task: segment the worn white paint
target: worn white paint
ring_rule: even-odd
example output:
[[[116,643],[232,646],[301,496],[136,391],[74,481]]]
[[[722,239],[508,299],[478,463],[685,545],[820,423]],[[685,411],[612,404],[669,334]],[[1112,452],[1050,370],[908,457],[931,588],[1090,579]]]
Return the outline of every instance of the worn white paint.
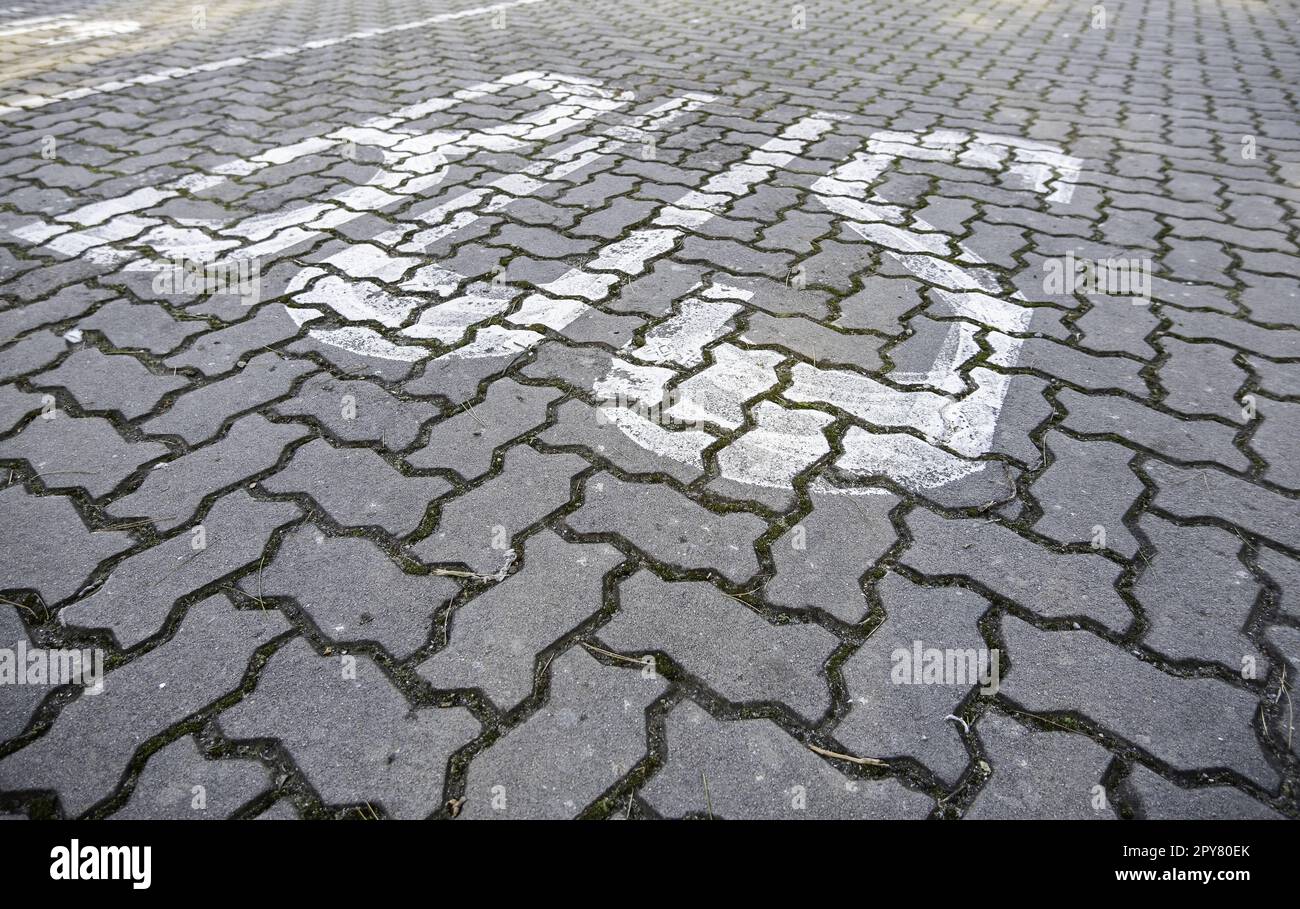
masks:
[[[784,407],[770,401],[762,401],[753,408],[754,426],[718,453],[719,474],[725,479],[740,483],[776,488],[789,488],[793,479],[829,452],[830,448],[823,430],[834,421],[831,416],[816,410],[797,410]]]
[[[141,29],[141,24],[133,20],[111,19],[82,19],[69,14],[61,14],[8,21],[0,29],[0,40],[19,38],[25,35],[33,35],[35,44],[45,46],[56,46],[133,33]]]
[[[535,4],[544,0],[506,0],[498,3],[439,14],[391,26],[373,28],[350,33],[336,38],[318,40],[295,46],[285,46],[188,67],[175,67],[70,90],[50,95],[30,95],[6,98],[0,108],[0,117],[21,111],[40,108],[64,101],[121,91],[134,86],[155,84],[207,73],[236,68],[258,60],[275,59],[325,47],[422,28],[467,18],[490,15],[503,11]]]
[[[705,345],[729,331],[729,322],[742,308],[727,301],[687,298],[681,304],[678,312],[646,333],[643,344],[629,351],[630,355],[642,361],[658,363],[673,363],[686,368],[703,362],[703,350]]]
[[[520,172],[495,177],[411,216],[370,243],[355,243],[324,261],[348,278],[311,266],[292,281],[290,312],[301,325],[327,309],[352,322],[368,321],[392,331],[392,339],[363,324],[310,331],[312,337],[362,355],[411,362],[429,357],[429,348],[393,341],[400,336],[452,345],[442,358],[510,357],[533,347],[544,337],[529,326],[560,331],[607,298],[621,279],[642,274],[686,237],[732,207],[834,129],[836,115],[803,117],[754,151],[654,213],[650,222],[530,294],[524,289],[474,282],[416,255],[515,202],[598,163],[630,142],[651,141],[662,126],[713,99],[704,95],[678,95],[591,138],[565,139],[547,150],[536,145],[618,111],[630,98],[575,77],[527,71],[404,108],[399,111],[173,182],[82,207],[50,224],[36,219],[13,234],[69,255],[137,256],[112,244],[201,259],[246,258],[311,242],[371,210],[393,208],[442,179],[449,157],[481,148],[535,152],[536,158]],[[787,402],[827,405],[869,426],[849,429],[837,467],[852,473],[884,475],[912,489],[930,488],[984,470],[1010,378],[986,367],[969,368],[979,331],[992,327],[993,364],[1013,368],[1034,311],[1018,294],[1006,294],[978,255],[902,208],[872,194],[872,187],[898,157],[1009,172],[1012,181],[1059,204],[1069,200],[1082,163],[1043,143],[954,130],[876,133],[861,151],[812,184],[814,197],[864,242],[877,247],[933,288],[933,314],[953,319],[931,368],[878,380],[853,372],[797,363],[782,394]],[[828,413],[765,400],[748,409],[745,403],[778,387],[775,367],[785,356],[723,341],[751,293],[722,277],[699,287],[636,343],[593,386],[600,414],[639,445],[664,457],[702,468],[704,450],[718,442],[714,432],[680,423],[708,424],[726,432],[753,423],[717,453],[719,472],[724,479],[780,488],[828,453]],[[295,209],[223,223],[156,224],[135,214],[181,192],[197,192],[346,142],[381,150],[384,165],[369,183]],[[553,103],[487,131],[412,132],[407,122],[510,87],[551,94]],[[470,330],[502,314],[512,327],[492,325]],[[392,295],[370,277],[415,296]],[[660,406],[658,418],[648,418],[644,406]],[[129,267],[155,267],[145,258]]]
[[[769,390],[776,382],[775,366],[784,359],[783,355],[768,350],[746,349],[723,343],[711,348],[713,363],[680,384],[676,390],[675,402],[666,412],[670,418],[684,422],[710,422],[726,429],[735,429],[744,422],[744,402]]]

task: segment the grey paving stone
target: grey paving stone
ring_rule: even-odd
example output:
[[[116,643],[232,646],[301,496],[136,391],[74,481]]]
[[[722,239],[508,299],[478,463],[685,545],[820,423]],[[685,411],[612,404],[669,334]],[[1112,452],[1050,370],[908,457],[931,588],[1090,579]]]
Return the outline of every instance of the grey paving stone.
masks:
[[[520,350],[499,356],[486,356],[472,357],[459,355],[454,351],[429,362],[422,375],[405,383],[404,390],[414,395],[433,396],[446,400],[452,407],[458,407],[476,396],[479,392],[480,383],[487,379],[499,376],[512,366],[524,353]]]
[[[848,778],[767,719],[718,721],[688,699],[669,712],[665,725],[667,761],[642,789],[639,795],[662,817],[709,817],[729,819],[920,819],[934,807],[931,798],[906,788],[897,779],[859,780]]]
[[[233,759],[211,760],[204,757],[191,736],[184,736],[150,756],[126,806],[110,816],[118,820],[212,820],[226,818],[270,787],[270,772],[257,761],[237,758]]]
[[[179,346],[186,338],[211,328],[206,322],[198,320],[177,320],[161,306],[149,303],[137,304],[122,300],[114,300],[100,308],[77,324],[80,329],[100,331],[114,347],[122,349],[141,349],[156,355],[164,355]]]
[[[1213,341],[1241,348],[1250,353],[1277,358],[1293,357],[1300,339],[1300,332],[1294,329],[1273,329],[1263,327],[1219,313],[1198,311],[1192,312],[1166,307],[1162,313],[1172,321],[1172,333],[1187,339]]]
[[[209,332],[196,339],[183,351],[167,358],[164,364],[177,368],[192,367],[207,376],[216,376],[234,369],[241,360],[245,360],[264,348],[298,335],[301,329],[282,306],[271,304],[261,308],[251,317],[224,328]]]
[[[1138,543],[1122,520],[1145,487],[1128,466],[1135,456],[1133,451],[1116,443],[1103,440],[1079,441],[1053,430],[1045,435],[1044,442],[1053,459],[1049,467],[1029,488],[1044,513],[1032,524],[1035,531],[1062,543],[1090,543],[1132,557],[1138,549]],[[1104,543],[1096,530],[1102,528]]]
[[[308,359],[316,358],[333,366],[334,371],[357,377],[372,377],[388,382],[400,381],[410,374],[415,364],[424,355],[416,348],[408,346],[406,352],[413,358],[395,360],[355,353],[330,342],[327,338],[317,337],[311,333],[284,346],[283,351]],[[351,336],[353,332],[364,330],[349,328],[336,329]],[[319,329],[321,335],[334,330]]]
[[[1247,361],[1258,377],[1260,388],[1275,396],[1286,396],[1293,390],[1300,386],[1300,362],[1280,363],[1256,357],[1246,357]]]
[[[558,332],[578,344],[589,344],[600,343],[615,347],[621,347],[632,340],[636,331],[646,323],[646,319],[639,316],[628,315],[624,316],[614,315],[592,306],[580,314]]]
[[[33,304],[13,306],[0,311],[0,342],[8,342],[22,333],[31,329],[75,318],[97,303],[113,296],[111,291],[90,285],[75,285],[61,289],[51,297]]]
[[[837,327],[849,329],[868,329],[896,335],[902,328],[901,320],[904,314],[922,305],[924,301],[920,292],[923,285],[911,279],[872,275],[864,278],[860,289],[839,303],[839,315],[832,323]]]
[[[1147,386],[1138,373],[1143,364],[1123,356],[1102,356],[1090,354],[1046,338],[1015,339],[997,332],[990,332],[987,339],[994,352],[989,358],[989,362],[1007,369],[1033,370],[1089,390],[1117,389],[1139,396],[1147,395]]]
[[[229,377],[195,389],[179,397],[161,414],[145,422],[141,428],[148,434],[177,434],[192,446],[208,441],[219,431],[223,423],[235,414],[258,408],[270,401],[286,395],[297,378],[313,370],[313,365],[303,361],[286,359],[273,352],[265,352],[250,359],[242,369]]]
[[[0,443],[0,459],[26,461],[48,489],[83,488],[93,497],[102,497],[114,489],[144,464],[169,453],[165,446],[152,442],[129,442],[122,438],[107,419],[99,417],[74,418],[61,411],[49,411],[49,420],[43,416],[31,421],[20,433]]]
[[[41,409],[46,403],[52,408],[54,404],[51,396],[20,391],[15,385],[1,385],[0,390],[0,432],[9,432],[28,415]]]
[[[1180,518],[1215,518],[1293,549],[1300,549],[1300,522],[1295,521],[1296,501],[1242,479],[1211,468],[1184,468],[1153,461],[1144,466],[1144,470],[1158,488],[1151,504]]]
[[[1278,777],[1258,744],[1252,723],[1258,704],[1254,694],[1211,678],[1184,678],[1171,675],[1086,631],[1041,631],[1010,615],[1003,617],[1002,630],[1012,667],[1002,684],[1002,694],[1026,710],[1037,712],[1076,711],[1179,770],[1228,768],[1271,790]]]
[[[1125,352],[1144,359],[1153,359],[1157,351],[1146,339],[1160,322],[1159,316],[1149,307],[1134,306],[1131,302],[1100,297],[1094,299],[1092,307],[1075,321],[1074,325],[1084,333],[1080,343],[1083,347],[1102,352]]]
[[[888,516],[900,499],[885,492],[878,495],[815,495],[811,497],[813,509],[772,544],[771,553],[777,574],[763,588],[764,597],[773,605],[800,609],[821,608],[845,622],[859,622],[865,618],[869,607],[862,589],[862,578],[898,539]]]
[[[116,411],[127,419],[135,419],[151,411],[165,394],[183,387],[187,384],[184,379],[171,375],[155,375],[133,357],[126,355],[106,355],[93,348],[85,348],[75,351],[56,368],[31,378],[34,387],[49,388],[61,387],[66,389],[83,409],[94,411]]]
[[[102,694],[81,696],[62,710],[48,733],[22,749],[0,760],[0,790],[36,789],[57,791],[65,815],[78,816],[112,793],[133,754],[144,742],[239,687],[254,650],[287,628],[284,618],[275,611],[235,610],[223,597],[214,596],[192,606],[172,640],[106,675]]]
[[[534,359],[520,369],[521,374],[531,379],[558,380],[581,392],[589,392],[619,364],[627,362],[604,350],[587,348],[574,348],[551,340],[538,345]]]
[[[1160,383],[1168,393],[1161,403],[1180,412],[1193,415],[1216,415],[1237,423],[1243,422],[1244,418],[1237,394],[1248,376],[1243,369],[1232,362],[1235,352],[1231,348],[1211,343],[1188,343],[1172,337],[1160,339],[1159,345],[1169,356],[1159,370]]]
[[[320,372],[302,384],[294,397],[275,405],[275,411],[282,415],[305,415],[315,417],[334,435],[344,441],[376,441],[392,451],[402,450],[414,443],[422,425],[440,414],[440,409],[426,402],[402,400],[373,382],[362,380],[344,380]]]
[[[23,374],[38,370],[50,364],[69,349],[69,345],[64,339],[50,331],[40,331],[27,335],[0,351],[0,381],[6,381]]]
[[[1211,526],[1181,527],[1153,515],[1144,515],[1138,526],[1155,547],[1155,554],[1144,560],[1141,573],[1132,590],[1143,607],[1150,625],[1143,642],[1171,659],[1221,662],[1236,673],[1243,673],[1247,658],[1258,665],[1258,678],[1265,677],[1267,661],[1243,632],[1258,593],[1258,585],[1237,556],[1244,542],[1231,532]]]
[[[728,274],[718,282],[752,293],[747,304],[772,315],[801,315],[824,321],[830,313],[828,302],[830,295],[824,291],[814,288],[811,273],[808,273],[808,286],[801,289],[785,282],[788,270],[782,267],[770,272],[773,278],[744,275]],[[859,327],[841,324],[838,328],[850,328]]]
[[[703,474],[703,464],[692,464],[659,455],[640,445],[623,431],[608,412],[572,398],[558,406],[555,423],[538,435],[540,441],[553,446],[579,446],[594,455],[608,460],[624,472],[635,474],[665,474],[687,484]]]
[[[665,690],[665,681],[656,675],[648,678],[634,667],[604,667],[580,645],[574,647],[552,661],[549,696],[546,704],[521,725],[514,728],[471,762],[462,812],[466,818],[515,818],[558,819],[576,816],[645,756],[645,708]]]
[[[254,598],[293,597],[326,637],[338,643],[376,641],[398,660],[404,659],[430,639],[433,614],[461,589],[450,577],[407,574],[372,541],[354,537],[328,537],[313,524],[304,524],[284,537],[275,556],[239,582],[239,588]]]
[[[1250,441],[1251,447],[1269,463],[1264,473],[1266,479],[1287,489],[1300,491],[1300,464],[1294,454],[1300,442],[1300,404],[1259,398],[1256,405],[1261,421]]]
[[[506,452],[501,472],[467,493],[438,503],[438,525],[433,533],[411,546],[411,550],[421,561],[463,563],[478,574],[493,575],[507,568],[514,559],[513,538],[569,501],[572,478],[588,466],[584,460],[573,454],[543,455],[525,445],[517,445]]]
[[[623,312],[634,312],[657,318],[667,316],[672,310],[675,302],[685,297],[701,283],[707,269],[701,266],[675,262],[669,258],[657,261],[650,272],[620,287],[616,294],[612,294],[607,304],[613,309]]]
[[[1121,574],[1120,567],[1101,556],[1090,553],[1053,553],[1008,529],[981,518],[945,519],[921,508],[908,515],[907,523],[914,541],[899,557],[903,563],[929,576],[968,577],[992,591],[1047,618],[1083,616],[1121,633],[1132,620],[1131,610],[1118,595],[1114,586]]]
[[[131,647],[158,632],[176,601],[258,560],[273,530],[300,516],[299,508],[288,503],[257,502],[241,489],[218,500],[197,527],[135,553],[114,566],[105,581],[91,595],[64,608],[59,619],[67,625],[111,629],[120,646]]]
[[[968,764],[968,756],[959,734],[960,725],[949,718],[975,688],[995,696],[1005,661],[999,651],[986,645],[975,622],[991,605],[980,594],[954,587],[922,588],[890,571],[876,586],[885,612],[885,620],[840,669],[849,691],[850,711],[834,730],[835,737],[859,755],[881,758],[912,756],[949,784],[954,784]],[[931,663],[935,651],[942,664]]]
[[[15,679],[7,677],[6,684],[0,685],[0,743],[6,742],[23,732],[30,721],[37,707],[53,687],[47,684],[17,684]],[[10,651],[11,668],[15,671],[21,658],[19,647],[27,648],[29,652],[39,648],[30,639],[16,606],[5,604],[5,608],[0,611],[0,648]]]
[[[1141,818],[1152,820],[1178,820],[1192,818],[1211,820],[1281,820],[1283,816],[1242,792],[1227,785],[1215,785],[1187,788],[1174,783],[1141,765],[1135,765],[1123,786],[1137,804]]]
[[[1058,394],[1058,402],[1068,410],[1063,426],[1081,434],[1098,435],[1116,435],[1149,449],[1165,457],[1182,461],[1218,463],[1241,471],[1248,467],[1249,461],[1234,445],[1232,428],[1208,420],[1188,418],[1183,420],[1114,395],[1084,395],[1067,389]]]
[[[1300,620],[1300,562],[1273,549],[1261,547],[1256,558],[1256,563],[1279,587],[1277,603],[1280,614]]]
[[[301,637],[285,644],[263,668],[255,690],[219,716],[223,733],[234,739],[276,739],[285,747],[301,772],[327,805],[368,804],[398,818],[411,819],[425,817],[440,807],[449,755],[476,737],[480,725],[465,708],[412,707],[368,656],[344,654],[318,657]]]
[[[535,428],[546,420],[547,405],[562,394],[555,388],[524,386],[508,378],[491,384],[482,403],[471,405],[467,403],[450,416],[433,427],[424,446],[404,457],[414,467],[425,469],[451,469],[465,480],[474,480],[490,471],[494,451],[502,445]]]
[[[813,624],[773,624],[707,582],[666,582],[644,569],[619,584],[620,608],[612,621],[598,631],[601,639],[617,651],[634,653],[663,652],[726,699],[737,703],[782,702],[808,721],[816,721],[829,706],[829,694],[822,666],[839,644],[837,638]]]
[[[347,527],[379,526],[394,536],[404,536],[418,528],[430,503],[451,489],[451,484],[439,477],[406,477],[376,453],[366,448],[336,448],[322,439],[314,439],[296,450],[287,465],[261,482],[261,488],[273,493],[301,492],[310,496],[335,522]]]
[[[1031,466],[1041,463],[1042,454],[1030,434],[1052,415],[1052,408],[1045,398],[1046,382],[1038,377],[1026,375],[1014,375],[1007,378],[1006,391],[993,433],[991,451],[1005,455],[1024,465]],[[968,374],[975,385],[981,387],[1002,381],[993,372],[976,366]]]
[[[126,550],[132,545],[129,535],[120,531],[90,531],[69,498],[61,496],[35,496],[16,485],[0,491],[0,550],[6,555],[0,566],[0,590],[35,589],[48,607],[78,592],[101,561]]]
[[[585,486],[585,498],[581,507],[565,519],[568,525],[581,534],[617,534],[659,561],[685,569],[714,569],[734,583],[741,583],[755,574],[759,568],[753,545],[767,527],[766,522],[752,514],[737,512],[717,514],[697,504],[665,484],[656,482],[633,483],[621,481],[604,471],[588,477]]]
[[[1032,729],[998,712],[988,711],[975,726],[992,768],[992,774],[965,815],[969,820],[1045,818],[1076,820],[1112,819],[1116,816],[1101,785],[1101,779],[1110,760],[1109,753],[1090,739],[1064,732],[1044,732]]]
[[[258,414],[250,414],[233,423],[223,438],[153,469],[138,488],[129,495],[114,502],[107,510],[116,517],[148,517],[162,533],[187,523],[206,496],[272,467],[278,460],[285,446],[307,434],[306,428],[295,424],[273,424]]]
[[[739,337],[743,342],[761,346],[777,346],[791,350],[818,364],[839,364],[857,367],[868,371],[879,369],[882,363],[878,354],[879,339],[868,335],[843,334],[804,317],[798,316],[778,318],[765,313],[759,313],[750,317],[748,325]]]
[[[419,674],[438,689],[477,688],[503,710],[511,710],[533,691],[537,654],[602,608],[602,578],[625,557],[607,544],[571,544],[545,529],[525,543],[522,569],[457,608],[449,623],[450,643],[418,666]]]
[[[937,363],[946,351],[966,352],[972,357],[978,350],[974,348],[962,348],[962,324],[951,321],[939,321],[919,315],[908,320],[912,333],[889,349],[888,354],[893,366],[888,375],[898,384],[908,386],[937,384],[931,376]],[[954,393],[964,390],[964,383],[958,377],[947,377],[954,387],[943,389]],[[968,358],[954,364],[954,371],[965,366]]]

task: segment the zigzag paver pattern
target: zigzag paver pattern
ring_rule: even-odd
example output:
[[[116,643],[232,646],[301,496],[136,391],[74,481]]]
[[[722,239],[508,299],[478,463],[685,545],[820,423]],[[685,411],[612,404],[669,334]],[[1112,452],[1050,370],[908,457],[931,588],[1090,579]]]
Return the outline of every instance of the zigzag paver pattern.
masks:
[[[105,649],[104,694],[0,684],[0,812],[35,817],[194,816],[175,787],[207,786],[211,816],[398,817],[1300,817],[1300,759],[1291,690],[1300,662],[1300,488],[1295,451],[1300,438],[1300,26],[1285,5],[1119,0],[1096,29],[1089,8],[1061,3],[825,2],[795,14],[787,3],[297,0],[211,2],[201,29],[186,6],[134,0],[112,8],[139,28],[26,30],[1,12],[0,140],[0,647]],[[1044,290],[1046,269],[1067,252],[1079,258],[1146,257],[1154,268],[1149,302]],[[1000,684],[895,685],[890,656],[923,646],[999,650]],[[257,297],[158,287],[159,265],[177,256],[257,261]],[[53,0],[41,11],[91,21],[102,4]]]

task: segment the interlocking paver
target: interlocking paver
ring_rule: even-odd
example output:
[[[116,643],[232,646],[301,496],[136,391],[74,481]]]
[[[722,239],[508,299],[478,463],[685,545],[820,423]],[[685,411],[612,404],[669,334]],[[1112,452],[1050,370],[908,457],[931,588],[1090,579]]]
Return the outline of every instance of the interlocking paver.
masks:
[[[284,446],[306,435],[305,427],[289,424],[272,424],[259,414],[252,414],[235,422],[222,439],[153,468],[139,487],[127,496],[116,500],[107,510],[118,517],[147,517],[162,531],[173,529],[189,521],[203,498],[212,493],[273,466],[281,455]]]
[[[173,375],[155,375],[136,359],[125,355],[106,355],[93,348],[85,348],[74,352],[56,368],[32,377],[32,384],[37,387],[64,387],[85,411],[116,411],[128,419],[135,419],[151,411],[163,396],[187,385],[184,380]]]
[[[331,519],[346,527],[378,526],[394,536],[405,536],[420,525],[429,503],[450,489],[450,483],[439,477],[406,477],[375,452],[365,448],[335,447],[323,439],[315,439],[297,449],[287,465],[261,482],[262,489],[274,493],[302,492],[311,497]]]
[[[666,484],[654,482],[634,483],[624,482],[602,471],[587,478],[583,506],[565,519],[571,528],[583,534],[618,534],[659,561],[686,569],[714,569],[736,584],[754,575],[758,567],[752,544],[766,529],[766,523],[755,515],[742,513],[716,514],[688,499]]]
[[[534,662],[541,651],[600,609],[602,602],[602,579],[607,572],[624,559],[614,548],[604,544],[569,544],[548,529],[525,542],[523,568],[502,582],[457,608],[448,626],[450,637],[448,645],[419,666],[419,673],[436,688],[477,688],[504,710],[512,708],[533,691]]]
[[[1005,696],[1029,710],[1039,712],[1076,711],[1181,770],[1226,767],[1270,789],[1277,783],[1277,771],[1270,766],[1257,740],[1252,724],[1259,700],[1248,691],[1212,678],[1176,677],[1085,631],[1042,631],[1010,615],[1003,620],[1002,631],[1013,667],[1001,686]]]
[[[408,656],[430,637],[434,612],[461,589],[448,577],[408,574],[370,540],[347,537],[327,537],[312,524],[304,524],[284,537],[274,558],[260,561],[258,571],[240,580],[240,589],[262,602],[271,597],[292,597],[326,637],[337,642],[376,641],[400,660]],[[348,578],[346,587],[337,583],[335,576]]]
[[[774,625],[741,602],[705,582],[665,582],[644,569],[620,584],[620,610],[613,620],[599,631],[601,639],[619,650],[635,652],[664,651],[724,696],[736,701],[775,701],[783,703],[808,720],[816,719],[828,705],[830,699],[821,667],[838,642],[830,633],[813,624]]]
[[[188,337],[209,329],[208,324],[197,320],[177,320],[162,307],[151,304],[138,304],[119,299],[113,300],[78,322],[78,328],[100,331],[113,346],[122,349],[141,349],[157,355],[163,355],[173,350]]]
[[[887,515],[900,500],[891,494],[863,495],[813,495],[813,510],[773,543],[771,551],[776,574],[763,588],[766,599],[773,604],[791,608],[820,608],[846,622],[862,621],[869,607],[862,591],[862,578],[898,539]]]
[[[1181,419],[1117,396],[1109,395],[1085,395],[1065,389],[1057,398],[1069,413],[1062,425],[1081,434],[1119,436],[1173,460],[1196,462],[1212,462],[1240,470],[1248,466],[1248,458],[1234,446],[1233,430],[1221,424],[1195,419]]]
[[[1247,661],[1260,663],[1259,673],[1266,661],[1243,632],[1259,589],[1238,556],[1244,541],[1228,531],[1212,526],[1182,527],[1148,514],[1139,522],[1139,528],[1156,549],[1153,554],[1143,559],[1144,566],[1132,592],[1142,606],[1149,624],[1143,643],[1174,660],[1218,661],[1241,673]]]
[[[141,427],[146,433],[179,435],[190,445],[198,445],[211,439],[230,416],[259,407],[288,393],[295,379],[314,370],[311,364],[300,361],[287,361],[275,353],[267,352],[250,359],[241,371],[227,378],[198,388],[176,399],[162,414],[147,421]]]
[[[20,486],[12,486],[0,492],[0,546],[6,554],[0,576],[0,588],[9,590],[36,589],[48,606],[59,602],[79,591],[99,562],[126,550],[131,544],[129,536],[121,531],[91,532],[69,498],[62,496],[37,496],[29,494]],[[36,526],[45,531],[39,534],[31,533]]]
[[[1207,819],[1241,820],[1252,819],[1279,819],[1283,817],[1230,785],[1214,785],[1191,788],[1184,787],[1163,778],[1146,767],[1136,765],[1124,785],[1135,801],[1143,818],[1157,820],[1173,820],[1195,817]]]
[[[814,819],[916,819],[925,817],[933,806],[929,797],[906,788],[896,780],[872,781],[850,780],[767,719],[718,721],[688,699],[677,706],[666,719],[667,763],[642,791],[643,797],[663,817],[711,817],[737,819],[807,818]]]
[[[309,783],[327,804],[374,804],[403,819],[424,817],[440,807],[446,765],[451,753],[475,738],[480,726],[464,707],[413,709],[368,656],[344,654],[318,657],[301,637],[285,644],[263,668],[255,691],[220,716],[221,729],[231,738],[275,738],[284,745]]]
[[[1110,759],[1106,750],[1087,739],[1061,732],[1042,732],[1031,729],[1000,713],[988,712],[979,722],[977,730],[992,767],[992,776],[980,791],[965,817],[972,819],[1009,819],[1042,816],[1074,820],[1114,818],[1114,814],[1100,789],[1102,776]]]
[[[373,382],[362,380],[341,380],[324,373],[318,373],[302,384],[294,397],[277,404],[274,409],[281,415],[307,415],[319,420],[329,431],[343,441],[376,441],[391,450],[402,450],[414,442],[423,424],[439,415],[439,409],[424,401],[404,401]]]
[[[1055,553],[1033,543],[1009,529],[980,518],[944,519],[923,508],[908,515],[907,524],[915,541],[900,557],[903,563],[927,575],[967,577],[1045,617],[1084,616],[1120,632],[1132,621],[1132,613],[1113,587],[1120,576],[1120,567],[1099,555],[1088,553]]]
[[[1001,655],[988,650],[975,623],[990,605],[980,594],[954,587],[923,589],[891,572],[877,586],[886,617],[883,623],[842,667],[851,705],[849,713],[835,729],[835,735],[856,753],[882,757],[911,756],[948,782],[955,781],[968,764],[968,756],[959,736],[959,725],[950,719],[963,699],[977,686],[996,694]],[[926,652],[957,653],[961,661],[953,660],[954,675],[926,674],[934,666]]]
[[[578,645],[551,662],[550,696],[547,705],[502,738],[511,746],[492,748],[472,761],[466,786],[464,814],[470,818],[501,818],[516,817],[557,819],[576,816],[610,785],[626,774],[645,753],[645,708],[662,693],[666,682],[656,675],[646,679],[637,668],[604,666]]]
[[[191,607],[172,640],[105,676],[103,693],[81,697],[62,709],[49,733],[0,761],[0,785],[7,789],[47,789],[56,791],[66,815],[80,815],[111,794],[133,753],[148,740],[238,687],[254,650],[284,630],[288,624],[279,613],[256,610],[235,610],[223,597],[213,596]]]
[[[1096,548],[1109,548],[1129,556],[1136,552],[1139,544],[1122,520],[1143,490],[1141,482],[1128,466],[1135,456],[1134,452],[1117,443],[1102,440],[1080,441],[1058,432],[1048,432],[1044,438],[1044,446],[1052,455],[1053,461],[1029,488],[1043,513],[1033,524],[1034,530],[1062,543],[1088,542]]]
[[[545,421],[547,404],[561,396],[556,389],[524,386],[508,378],[491,384],[484,400],[476,405],[465,404],[454,414],[433,427],[424,446],[405,456],[405,460],[414,467],[428,469],[450,469],[466,480],[475,480],[490,470],[493,453],[498,447],[527,432]]]
[[[0,459],[27,461],[32,471],[50,489],[82,488],[93,497],[101,497],[113,490],[143,465],[168,454],[166,446],[155,442],[130,442],[123,438],[108,420],[100,417],[73,417],[61,411],[52,411],[30,422],[21,432],[0,444]]]
[[[257,560],[272,530],[300,516],[297,507],[286,503],[258,502],[241,490],[218,500],[197,527],[134,554],[114,565],[104,581],[91,595],[68,606],[59,615],[64,624],[111,629],[122,647],[130,647],[159,631],[177,599],[186,596]]]
[[[515,535],[538,522],[570,500],[572,478],[588,466],[580,457],[569,454],[544,455],[525,445],[519,445],[507,450],[501,471],[470,492],[437,503],[438,523],[433,533],[411,546],[411,551],[424,562],[462,562],[478,573],[492,575],[506,569],[514,560],[512,541]]]
[[[226,818],[266,790],[270,782],[270,773],[258,762],[246,759],[214,760],[205,759],[190,736],[185,736],[152,755],[134,786],[127,806],[111,815],[115,819],[145,820],[159,818],[181,820]]]

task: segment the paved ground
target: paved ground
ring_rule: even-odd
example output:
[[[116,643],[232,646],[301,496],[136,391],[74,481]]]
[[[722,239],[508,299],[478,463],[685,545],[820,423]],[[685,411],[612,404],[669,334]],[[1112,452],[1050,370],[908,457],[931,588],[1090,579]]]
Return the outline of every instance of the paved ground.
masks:
[[[854,2],[780,3],[342,0],[50,2],[0,11],[0,814],[104,817],[1300,817],[1292,681],[1300,664],[1300,283],[1297,279],[1299,15],[1287,2]],[[54,669],[74,647],[107,668],[85,692]],[[1104,259],[1130,284],[1098,287],[1059,279]]]

